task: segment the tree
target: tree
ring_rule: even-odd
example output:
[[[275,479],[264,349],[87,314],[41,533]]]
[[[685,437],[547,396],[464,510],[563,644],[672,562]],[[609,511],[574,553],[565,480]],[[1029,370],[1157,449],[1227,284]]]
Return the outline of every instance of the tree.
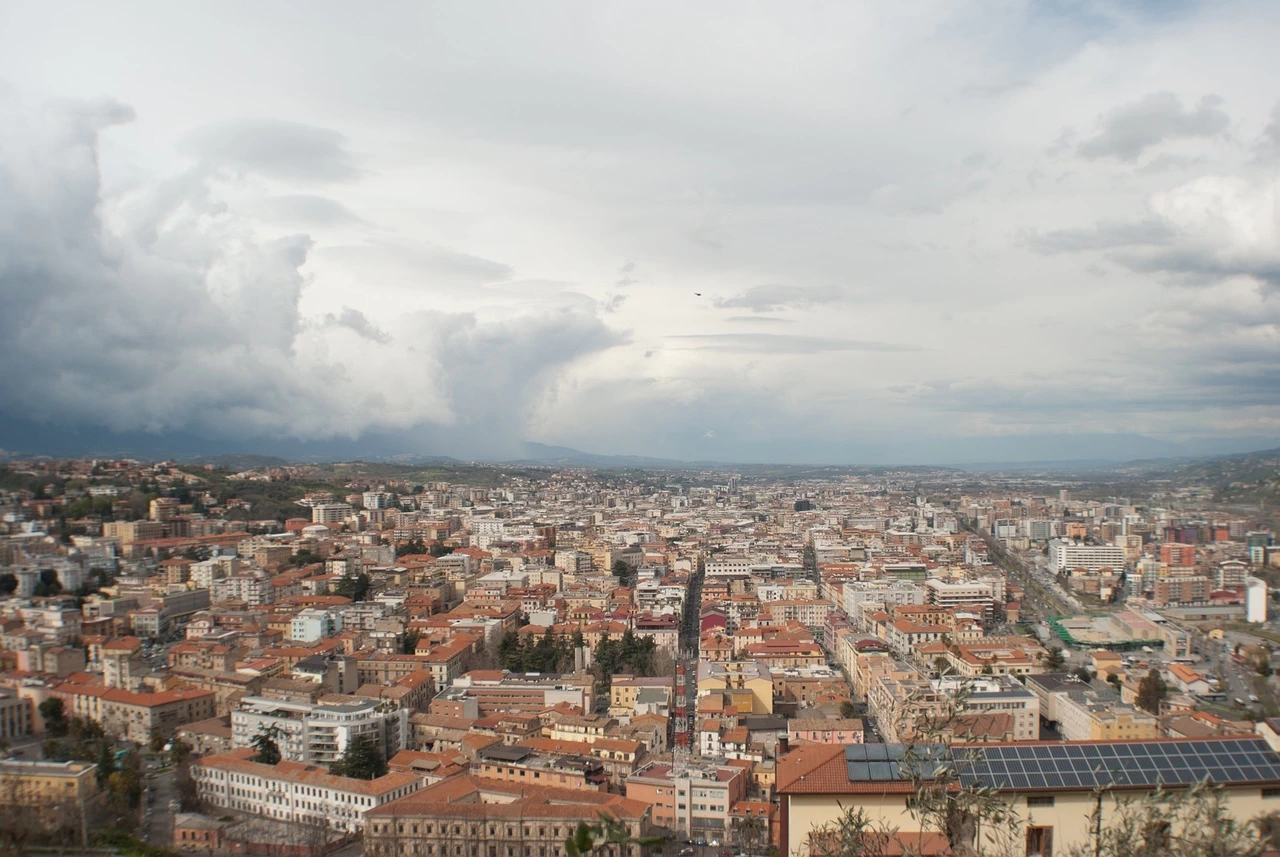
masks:
[[[330,774],[366,780],[373,780],[387,773],[387,763],[382,753],[371,736],[361,736],[349,744],[342,756],[330,766]]]
[[[1113,672],[1109,673],[1106,680],[1115,687],[1118,692],[1122,687],[1122,681],[1118,673]]]
[[[1047,671],[1051,672],[1055,672],[1064,668],[1066,664],[1066,658],[1061,647],[1053,646],[1041,655],[1041,659]]]
[[[255,751],[254,762],[269,765],[276,765],[281,761],[282,755],[276,740],[277,732],[274,728],[270,729],[260,728],[259,732],[249,741]]]
[[[174,787],[183,812],[198,812],[202,809],[198,788],[191,774],[189,761],[185,760],[177,766],[174,776]]]
[[[848,700],[841,701],[840,709],[841,717],[845,719],[852,719],[856,714],[856,709],[852,701]]]
[[[420,631],[416,629],[410,629],[405,632],[401,647],[402,652],[406,654],[415,654],[417,645],[422,635]]]
[[[364,601],[368,594],[371,586],[371,581],[368,575],[364,573],[353,575],[348,572],[339,582],[335,588],[335,594],[349,598],[354,602]]]
[[[811,852],[816,857],[880,857],[885,854],[895,831],[874,824],[869,815],[861,808],[841,806],[841,813],[837,818],[823,826],[814,828],[810,836]]]
[[[613,563],[612,570],[613,575],[624,585],[629,578],[631,573],[630,567],[622,560],[618,560]]]
[[[1241,823],[1231,816],[1224,791],[1220,786],[1202,783],[1184,791],[1170,792],[1158,790],[1139,798],[1115,797],[1113,806],[1107,806],[1106,792],[1095,792],[1094,808],[1089,817],[1089,839],[1068,850],[1068,857],[1260,857],[1267,849],[1269,832],[1264,819]]]
[[[6,596],[11,594],[16,590],[18,583],[16,576],[7,572],[0,575],[0,597]]]
[[[1152,668],[1140,683],[1137,698],[1137,706],[1153,714],[1160,714],[1160,704],[1167,694],[1167,687],[1159,671]]]
[[[626,854],[632,845],[638,845],[644,848],[656,847],[666,841],[660,836],[633,837],[626,825],[605,812],[601,812],[597,823],[589,825],[585,822],[580,822],[563,846],[566,857],[584,857],[597,848],[603,848],[608,853]]]
[[[408,555],[420,555],[428,553],[428,548],[422,537],[404,542],[396,548],[396,557],[402,557]]]
[[[45,722],[47,730],[51,735],[60,737],[66,735],[68,730],[68,723],[65,713],[64,701],[58,697],[50,697],[39,704],[38,709],[40,715]]]
[[[1087,683],[1091,683],[1095,676],[1085,667],[1080,667],[1073,671],[1073,674],[1082,681]]]
[[[755,814],[746,814],[737,825],[737,831],[739,842],[747,855],[751,855],[766,831],[766,826],[763,817]]]
[[[440,542],[436,541],[431,544],[428,550],[428,553],[435,558],[440,558],[453,552],[453,548],[444,545]]]
[[[170,761],[174,764],[180,767],[186,763],[193,749],[190,745],[180,740],[175,739],[172,743],[169,751]]]
[[[946,675],[951,672],[951,666],[950,662],[945,656],[939,655],[934,659],[934,670],[940,677]]]

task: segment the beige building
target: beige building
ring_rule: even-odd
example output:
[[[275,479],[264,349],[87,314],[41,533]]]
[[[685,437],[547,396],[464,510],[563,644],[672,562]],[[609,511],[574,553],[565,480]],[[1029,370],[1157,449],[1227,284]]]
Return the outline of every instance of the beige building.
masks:
[[[621,822],[633,838],[651,834],[651,808],[645,803],[602,792],[505,782],[464,774],[430,785],[404,798],[367,811],[363,852],[370,857],[473,857],[490,854],[505,857],[553,857],[562,853],[565,840],[572,836],[579,823],[598,824],[602,812]],[[640,846],[611,846],[616,857],[640,857]]]
[[[953,755],[954,761],[942,764],[958,787],[992,786],[1016,817],[1007,831],[1022,854],[1047,856],[1090,845],[1090,815],[1097,808],[1096,789],[1106,787],[1112,796],[1103,802],[1103,825],[1116,810],[1116,798],[1140,798],[1155,791],[1160,780],[1167,791],[1185,788],[1208,777],[1222,785],[1229,814],[1241,823],[1274,812],[1275,795],[1280,793],[1280,757],[1260,736],[1199,739],[1166,739],[1078,743],[1040,742],[1011,745],[975,745]],[[940,853],[946,842],[936,830],[925,830],[909,809],[914,787],[900,766],[905,754],[903,745],[858,745],[847,747],[814,744],[797,747],[779,761],[780,849],[785,854],[807,857],[820,849],[823,831],[848,808],[866,812],[873,827],[883,825],[894,832],[898,841],[924,845],[927,853]],[[994,850],[995,843],[984,841],[982,846]]]
[[[143,745],[149,742],[154,733],[171,738],[180,726],[211,718],[215,715],[215,695],[211,690],[181,689],[150,693],[126,691],[118,688],[65,683],[54,688],[53,695],[62,698],[68,714],[96,721],[109,736]]]
[[[46,832],[60,827],[84,836],[89,810],[98,791],[96,764],[76,761],[62,762],[39,761],[35,762],[6,760],[0,762],[0,824],[12,829],[34,822],[34,826]]]

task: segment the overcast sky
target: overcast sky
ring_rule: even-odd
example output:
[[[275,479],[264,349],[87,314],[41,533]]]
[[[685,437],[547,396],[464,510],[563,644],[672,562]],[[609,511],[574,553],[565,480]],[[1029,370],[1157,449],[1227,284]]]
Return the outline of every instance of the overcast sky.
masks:
[[[918,462],[1135,456],[1280,444],[1280,236],[1277,229],[1280,109],[1280,2],[456,3],[0,3],[0,427],[50,425],[104,438],[124,433],[201,438],[211,449],[326,448],[504,457],[530,440],[601,452],[731,461]]]

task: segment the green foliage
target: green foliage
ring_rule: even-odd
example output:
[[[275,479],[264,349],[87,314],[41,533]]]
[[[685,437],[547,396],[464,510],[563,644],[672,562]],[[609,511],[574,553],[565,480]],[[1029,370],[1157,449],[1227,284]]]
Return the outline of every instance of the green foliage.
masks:
[[[1137,706],[1153,714],[1160,714],[1160,705],[1167,693],[1167,687],[1159,671],[1152,668],[1140,683],[1137,699]]]
[[[436,541],[429,546],[428,553],[435,558],[439,558],[451,554],[454,548],[445,545],[438,541]]]
[[[56,737],[66,736],[68,729],[68,723],[65,713],[64,701],[58,697],[50,697],[39,704],[38,711],[46,726],[47,732]]]
[[[1064,668],[1066,664],[1066,658],[1062,648],[1055,646],[1048,649],[1042,656],[1042,661],[1047,671],[1051,672],[1055,672]]]
[[[652,637],[637,638],[629,628],[619,640],[612,640],[606,635],[602,636],[593,653],[597,674],[602,681],[602,692],[607,693],[611,685],[611,676],[620,672],[629,672],[642,676],[651,676],[657,674],[656,646]]]
[[[251,739],[250,744],[256,751],[252,761],[273,766],[281,761],[282,755],[276,740],[276,733],[274,729],[262,729]]]
[[[308,547],[301,549],[290,558],[289,564],[296,567],[300,567],[313,564],[323,563],[325,558],[311,551]]]
[[[428,548],[425,542],[422,538],[417,538],[405,542],[396,547],[396,556],[400,557],[408,555],[419,555],[428,553]]]
[[[175,739],[172,743],[169,752],[170,761],[181,768],[187,761],[193,749],[190,745],[180,740]]]
[[[868,813],[860,807],[856,808],[841,806],[841,813],[837,818],[820,827],[815,827],[810,836],[811,852],[822,857],[880,857],[886,853],[887,847],[893,835],[893,831],[875,824]]]
[[[856,708],[852,701],[846,700],[840,704],[840,713],[842,718],[847,719],[852,719],[856,713]]]
[[[663,845],[666,840],[658,836],[633,837],[625,825],[607,813],[601,812],[597,823],[589,825],[585,822],[580,822],[563,846],[566,857],[584,857],[597,849],[602,849],[608,854],[626,854],[634,844],[644,848],[654,848]]]
[[[402,652],[406,654],[414,654],[418,643],[421,638],[421,632],[415,629],[410,629],[405,633],[401,648]]]
[[[57,595],[62,592],[62,586],[57,577],[56,571],[46,569],[40,572],[38,581],[35,587],[34,594],[38,597],[45,597]]]
[[[498,649],[498,661],[503,668],[515,672],[526,672],[549,673],[562,672],[572,664],[572,650],[569,643],[564,637],[554,635],[549,626],[544,633],[535,639],[531,636],[520,634],[508,634],[502,639]]]
[[[1095,808],[1089,818],[1089,840],[1067,850],[1069,857],[1260,857],[1267,849],[1269,830],[1262,820],[1242,823],[1231,816],[1225,792],[1221,787],[1203,783],[1184,791],[1168,792],[1160,790],[1135,798],[1095,794]]]
[[[341,579],[334,590],[335,594],[349,598],[354,602],[364,601],[368,594],[371,586],[371,580],[367,574],[361,573],[357,575],[347,574]]]
[[[330,773],[336,776],[350,777],[365,780],[372,780],[387,774],[387,762],[371,736],[361,736],[349,745],[340,758],[330,766]]]

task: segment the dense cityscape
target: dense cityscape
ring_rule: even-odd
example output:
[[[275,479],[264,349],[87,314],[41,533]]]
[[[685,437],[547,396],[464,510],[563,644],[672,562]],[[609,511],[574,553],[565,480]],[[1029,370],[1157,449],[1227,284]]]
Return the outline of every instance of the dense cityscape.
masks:
[[[300,0],[0,0],[0,857],[1280,857],[1280,86],[1280,2],[1273,0],[752,1]]]
[[[213,463],[12,459],[0,473],[0,721],[3,836],[9,847],[142,841],[183,853],[556,856],[583,829],[624,850],[710,856],[872,852],[870,829],[885,829],[883,853],[958,854],[952,831],[890,799],[925,787],[902,754],[923,745],[951,760],[923,778],[997,787],[1032,854],[1051,836],[1060,849],[1090,843],[1089,810],[1100,791],[1187,788],[1209,777],[1234,818],[1274,817],[1280,773],[1280,698],[1273,672],[1280,631],[1268,608],[1280,555],[1265,504],[1227,504],[1211,480],[1130,477],[1128,497],[1086,475],[981,473],[939,469],[605,470],[545,467],[267,464],[235,471]],[[858,852],[831,847],[851,804],[867,814]],[[1105,774],[1092,764],[1101,753],[1125,761]]]

